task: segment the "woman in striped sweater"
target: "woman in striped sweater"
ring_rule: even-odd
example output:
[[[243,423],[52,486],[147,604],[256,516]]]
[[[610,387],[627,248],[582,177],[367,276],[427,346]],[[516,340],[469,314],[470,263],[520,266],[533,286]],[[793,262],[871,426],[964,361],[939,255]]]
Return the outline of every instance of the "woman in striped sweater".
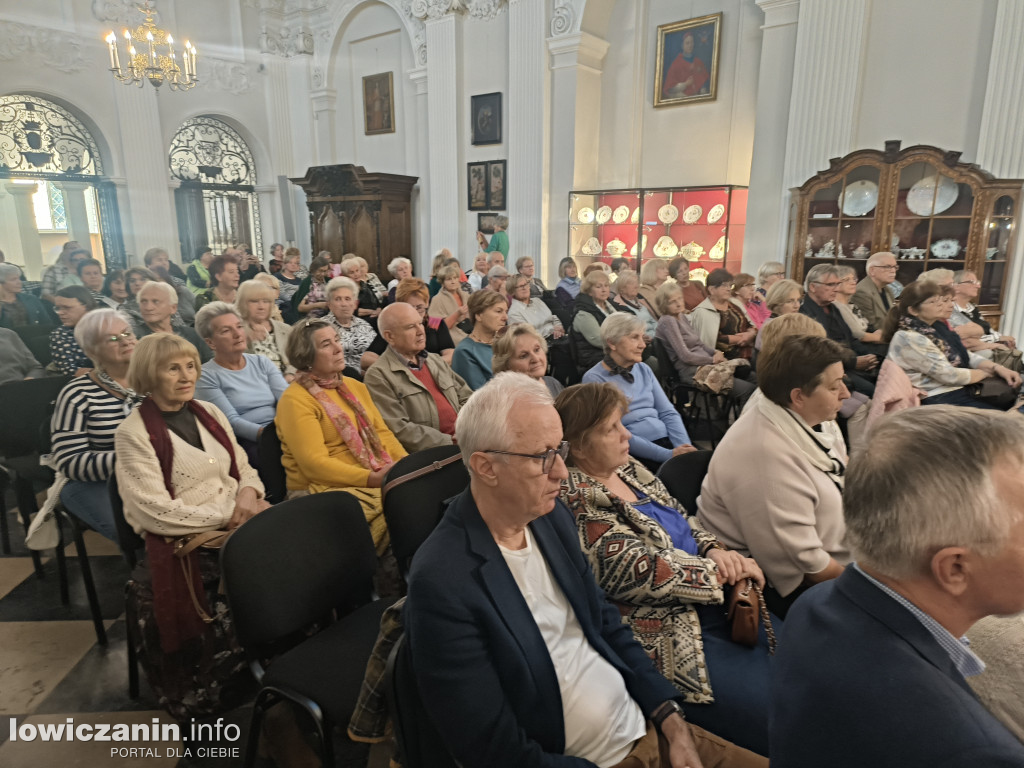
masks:
[[[87,375],[75,378],[59,394],[52,420],[52,452],[58,472],[58,482],[64,484],[59,496],[66,509],[105,537],[118,541],[107,490],[107,481],[114,469],[114,435],[118,427],[138,401],[127,381],[127,370],[136,340],[128,317],[111,308],[88,312],[75,326],[75,339],[96,367]]]

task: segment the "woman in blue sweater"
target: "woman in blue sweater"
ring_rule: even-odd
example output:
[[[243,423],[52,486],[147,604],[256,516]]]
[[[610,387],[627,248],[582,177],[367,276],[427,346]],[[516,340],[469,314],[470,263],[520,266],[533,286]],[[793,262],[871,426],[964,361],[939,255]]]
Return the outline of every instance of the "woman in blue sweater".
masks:
[[[492,344],[497,335],[506,326],[508,305],[503,295],[493,290],[482,290],[472,293],[467,303],[469,317],[473,322],[473,331],[456,347],[452,360],[452,368],[474,391],[480,388],[492,378]]]
[[[666,461],[673,456],[697,450],[693,446],[680,416],[664,392],[651,368],[641,361],[646,346],[643,321],[631,314],[616,312],[608,317],[600,328],[604,349],[604,358],[584,374],[583,383],[611,383],[624,393],[629,403],[629,410],[622,416],[622,423],[630,433],[629,454],[655,472]]]

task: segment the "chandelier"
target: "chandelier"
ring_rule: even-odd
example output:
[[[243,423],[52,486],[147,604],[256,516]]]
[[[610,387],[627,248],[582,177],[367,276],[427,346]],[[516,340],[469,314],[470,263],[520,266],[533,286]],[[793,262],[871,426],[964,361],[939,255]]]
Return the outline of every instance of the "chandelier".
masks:
[[[127,84],[137,84],[141,87],[146,79],[157,89],[166,81],[172,90],[187,90],[195,86],[198,81],[196,70],[196,48],[186,39],[181,54],[181,66],[174,45],[174,41],[170,33],[156,27],[154,20],[154,10],[150,0],[146,0],[145,4],[137,8],[145,17],[143,23],[131,31],[127,28],[123,30],[128,60],[127,67],[122,67],[117,37],[112,30],[105,39],[109,47],[110,70],[118,81]]]

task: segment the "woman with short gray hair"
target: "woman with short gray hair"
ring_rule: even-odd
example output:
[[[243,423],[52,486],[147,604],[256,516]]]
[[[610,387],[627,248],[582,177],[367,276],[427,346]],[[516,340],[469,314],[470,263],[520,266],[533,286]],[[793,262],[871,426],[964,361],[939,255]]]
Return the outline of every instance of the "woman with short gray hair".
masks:
[[[672,456],[695,451],[678,411],[669,400],[651,368],[642,361],[646,345],[644,337],[645,324],[632,314],[618,312],[611,314],[600,328],[604,349],[604,358],[583,375],[583,383],[610,383],[623,392],[629,402],[629,410],[623,414],[622,423],[630,433],[629,453],[654,472]]]
[[[11,329],[22,326],[52,324],[52,318],[38,298],[23,292],[21,269],[12,264],[0,263],[0,327]]]
[[[248,341],[243,320],[234,306],[223,302],[211,302],[200,309],[196,317],[196,330],[213,351],[213,359],[202,366],[197,384],[196,397],[217,406],[226,416],[237,439],[254,467],[259,467],[258,440],[265,426],[274,420],[277,402],[287,387],[287,382],[272,361],[264,356],[247,353]]]
[[[365,370],[377,360],[378,355],[367,351],[378,335],[370,323],[356,316],[359,304],[360,288],[352,279],[342,276],[331,279],[326,288],[327,305],[330,311],[324,318],[338,333],[345,351],[346,365],[357,370]]]
[[[757,272],[757,280],[758,286],[757,291],[761,296],[766,298],[768,290],[777,282],[785,277],[785,267],[781,262],[775,261],[767,261],[760,266]]]
[[[413,277],[413,265],[410,259],[403,257],[397,257],[387,264],[387,269],[393,278],[387,285],[387,291],[388,303],[395,303],[395,291],[399,282],[403,279]]]
[[[141,286],[135,296],[141,321],[135,324],[134,331],[137,338],[141,339],[153,333],[163,332],[173,334],[192,343],[203,363],[209,360],[212,355],[209,348],[193,328],[177,322],[177,294],[174,287],[164,282],[148,281]]]

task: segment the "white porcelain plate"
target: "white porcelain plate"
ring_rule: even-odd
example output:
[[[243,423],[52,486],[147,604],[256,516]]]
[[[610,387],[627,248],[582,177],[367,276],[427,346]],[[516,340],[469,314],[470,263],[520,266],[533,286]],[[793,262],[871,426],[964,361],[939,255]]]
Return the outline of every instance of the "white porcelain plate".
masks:
[[[950,208],[957,201],[959,190],[957,183],[949,177],[932,175],[921,179],[912,185],[906,196],[906,206],[914,215],[923,216],[938,215]],[[934,198],[934,211],[932,206]]]
[[[606,249],[607,252],[614,257],[620,256],[626,252],[627,248],[626,244],[622,240],[615,238],[607,244]]]
[[[595,213],[593,209],[589,207],[584,207],[579,210],[577,216],[578,221],[583,224],[590,224],[594,222],[595,217]]]
[[[700,219],[703,214],[703,210],[701,206],[695,204],[689,206],[683,211],[682,218],[684,222],[689,225],[696,224]]]
[[[628,206],[624,205],[619,205],[614,211],[612,215],[612,221],[616,224],[622,224],[629,218],[630,210]]]
[[[694,241],[692,241],[684,245],[679,248],[679,255],[691,262],[697,262],[705,254],[705,250],[701,245]]]
[[[942,259],[946,260],[951,259],[957,256],[961,249],[960,243],[955,239],[951,238],[947,238],[934,242],[930,249],[933,256],[937,259]]]
[[[725,208],[724,204],[717,204],[710,209],[707,216],[707,220],[708,224],[715,224],[721,219],[725,212]]]
[[[698,281],[705,284],[709,274],[708,270],[701,267],[697,267],[689,272],[689,279]]]
[[[642,252],[646,251],[648,237],[645,233],[639,243],[640,248],[639,249]],[[631,255],[635,257],[638,253],[638,244],[634,244],[634,245],[630,250]]]
[[[723,261],[728,248],[728,244],[725,236],[723,234],[709,252],[709,259],[716,261]]]
[[[661,237],[655,245],[653,250],[655,255],[664,259],[671,259],[678,255],[679,249],[676,243],[666,235]]]
[[[595,237],[591,237],[583,246],[581,250],[586,255],[595,256],[600,254],[603,248],[599,240]]]
[[[612,214],[612,210],[610,206],[602,206],[596,210],[596,222],[600,225],[607,223],[611,218]]]
[[[633,210],[630,220],[632,224],[638,224],[640,215],[639,206]]]
[[[675,222],[679,216],[679,211],[677,207],[671,204],[668,204],[661,207],[658,212],[658,219],[664,224],[669,225]]]
[[[855,217],[864,216],[876,207],[878,196],[878,185],[872,181],[866,179],[853,182],[847,185],[840,199],[840,205],[844,216]]]

